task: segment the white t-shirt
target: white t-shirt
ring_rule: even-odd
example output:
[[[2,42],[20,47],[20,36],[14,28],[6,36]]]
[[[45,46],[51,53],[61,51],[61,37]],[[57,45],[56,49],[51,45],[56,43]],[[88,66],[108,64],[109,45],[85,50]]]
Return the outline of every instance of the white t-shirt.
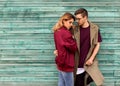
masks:
[[[83,68],[77,68],[77,72],[76,73],[77,75],[82,73],[86,70]]]

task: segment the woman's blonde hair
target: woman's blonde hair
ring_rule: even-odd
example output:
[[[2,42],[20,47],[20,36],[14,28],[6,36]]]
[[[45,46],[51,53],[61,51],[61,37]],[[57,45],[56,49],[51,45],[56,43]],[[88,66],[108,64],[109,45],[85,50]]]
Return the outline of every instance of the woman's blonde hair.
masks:
[[[63,25],[63,20],[67,21],[71,19],[74,19],[75,22],[75,18],[73,14],[72,16],[72,14],[67,12],[68,13],[66,13],[62,16],[60,17],[58,21],[54,26],[53,28],[52,28],[54,32],[60,29]]]

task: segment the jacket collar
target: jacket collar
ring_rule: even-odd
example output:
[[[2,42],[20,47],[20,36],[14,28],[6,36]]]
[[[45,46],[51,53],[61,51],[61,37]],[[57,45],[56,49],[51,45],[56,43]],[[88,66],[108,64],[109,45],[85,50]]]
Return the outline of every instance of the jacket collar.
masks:
[[[96,28],[95,30],[96,26],[97,25],[92,24],[94,23],[89,22],[90,26],[90,43],[92,47],[92,42],[96,33]],[[78,49],[80,52],[80,27],[78,25],[75,29],[75,36],[77,43]]]

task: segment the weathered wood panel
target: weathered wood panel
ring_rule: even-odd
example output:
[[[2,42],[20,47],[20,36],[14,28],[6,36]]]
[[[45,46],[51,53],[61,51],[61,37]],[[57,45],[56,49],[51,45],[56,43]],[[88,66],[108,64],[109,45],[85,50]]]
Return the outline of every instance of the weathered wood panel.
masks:
[[[72,13],[79,8],[83,7],[87,9],[89,13],[89,19],[93,22],[99,25],[102,34],[103,42],[102,42],[100,51],[98,55],[100,69],[104,75],[105,77],[105,86],[120,86],[120,1],[118,0],[89,0],[54,0],[0,0],[0,86],[57,86],[57,70],[54,61],[55,56],[54,58],[53,52],[54,48],[53,33],[51,29],[61,15],[65,12],[70,12]],[[94,83],[91,85],[94,86]]]

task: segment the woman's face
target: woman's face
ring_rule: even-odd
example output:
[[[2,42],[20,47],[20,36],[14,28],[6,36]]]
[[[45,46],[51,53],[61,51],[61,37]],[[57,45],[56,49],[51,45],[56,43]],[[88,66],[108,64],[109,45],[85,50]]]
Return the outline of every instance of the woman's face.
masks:
[[[72,27],[74,20],[74,19],[69,19],[71,20],[65,20],[64,19],[63,24],[68,30]]]

